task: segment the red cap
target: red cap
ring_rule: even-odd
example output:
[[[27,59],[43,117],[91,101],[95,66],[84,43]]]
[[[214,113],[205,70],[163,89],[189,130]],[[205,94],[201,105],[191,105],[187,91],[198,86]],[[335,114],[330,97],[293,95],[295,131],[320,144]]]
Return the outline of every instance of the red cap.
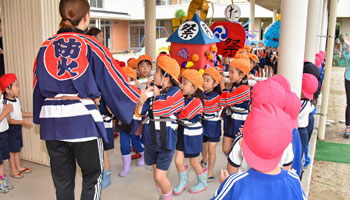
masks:
[[[284,109],[285,112],[289,114],[291,118],[292,128],[297,128],[298,126],[298,117],[300,110],[301,106],[301,102],[299,97],[293,92],[286,92],[286,98],[288,99],[288,103],[287,103],[285,108]]]
[[[290,83],[284,76],[280,75],[275,75],[269,78],[269,79],[273,80],[280,84],[285,90],[285,91],[289,92],[287,91],[291,91],[291,88]]]
[[[316,91],[318,87],[318,81],[316,77],[312,74],[306,73],[303,74],[302,83],[302,92],[306,99],[313,100],[313,96]]]
[[[277,105],[279,108],[284,109],[284,108],[288,102],[285,96],[286,92],[281,85],[274,81],[270,79],[266,79],[268,80],[260,81],[255,85],[254,86],[252,90],[252,107],[254,107],[263,104],[269,103]]]
[[[292,133],[290,116],[274,104],[265,104],[252,108],[252,109],[247,118],[243,130],[242,150],[243,156],[249,165],[253,168],[259,171],[266,172],[271,171],[278,166],[284,151],[291,142],[292,140]]]
[[[6,88],[10,86],[16,79],[17,81],[17,78],[15,74],[13,73],[8,73],[4,74],[4,75],[0,77],[0,85],[2,93],[6,90]]]

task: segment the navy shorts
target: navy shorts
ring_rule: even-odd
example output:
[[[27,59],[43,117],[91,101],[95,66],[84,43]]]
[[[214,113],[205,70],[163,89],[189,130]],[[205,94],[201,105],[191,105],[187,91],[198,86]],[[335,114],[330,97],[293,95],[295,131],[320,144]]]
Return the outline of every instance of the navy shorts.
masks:
[[[10,125],[8,131],[9,148],[9,152],[14,153],[20,152],[20,151],[23,146],[22,130],[22,126],[20,125]]]
[[[8,135],[7,131],[3,132],[0,132],[0,164],[3,164],[3,160],[6,160],[10,158],[9,152],[9,148]]]
[[[245,122],[245,120],[239,120],[230,118],[232,119],[228,120],[227,121],[225,127],[224,136],[227,137],[233,138],[235,140],[237,136],[241,135],[240,127],[241,128],[242,128]]]
[[[105,151],[108,150],[114,149],[114,137],[113,128],[106,128],[108,142],[104,142],[106,141],[102,142],[104,143],[104,149]]]
[[[203,143],[210,142],[220,142],[220,136],[218,137],[208,137],[204,135],[203,136]]]
[[[146,164],[149,165],[156,165],[156,168],[161,170],[166,171],[168,170],[172,161],[174,154],[175,151],[173,150],[168,150],[164,149],[157,145],[150,145],[145,143],[144,146],[145,146],[144,153],[144,159]]]

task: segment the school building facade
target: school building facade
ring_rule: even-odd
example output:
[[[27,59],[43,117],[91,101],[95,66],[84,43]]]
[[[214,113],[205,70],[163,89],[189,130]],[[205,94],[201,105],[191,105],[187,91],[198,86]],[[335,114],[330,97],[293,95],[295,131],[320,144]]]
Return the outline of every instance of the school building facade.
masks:
[[[144,45],[145,28],[144,15],[145,11],[144,4],[144,0],[134,0],[130,1],[120,0],[90,0],[91,12],[90,11],[91,17],[90,27],[95,27],[99,28],[104,32],[105,44],[113,53],[118,53],[136,51]],[[156,38],[166,38],[172,34],[172,24],[171,19],[174,18],[177,10],[181,9],[187,12],[191,0],[156,0],[156,24],[157,28],[156,33]],[[256,4],[255,9],[254,33],[256,36],[256,40],[261,39],[264,30],[268,25],[272,23],[273,12]],[[226,21],[224,13],[225,8],[231,3],[231,0],[213,0],[214,10],[213,21]],[[234,2],[241,8],[241,16],[240,21],[244,23],[248,21],[250,5],[247,0],[235,0]],[[210,8],[207,17],[207,23],[212,16],[212,5],[209,4]],[[246,28],[248,31],[248,24]]]

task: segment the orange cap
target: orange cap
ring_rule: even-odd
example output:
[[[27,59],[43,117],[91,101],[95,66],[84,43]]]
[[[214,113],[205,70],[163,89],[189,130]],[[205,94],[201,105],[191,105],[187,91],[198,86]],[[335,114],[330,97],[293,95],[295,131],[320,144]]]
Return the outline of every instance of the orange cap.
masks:
[[[240,55],[236,55],[234,59],[230,62],[229,66],[232,67],[238,68],[239,69],[246,75],[249,73],[251,69],[250,68],[250,63],[248,55],[244,55],[238,54]]]
[[[248,45],[244,45],[243,49],[244,48],[249,54],[251,50],[251,47]]]
[[[249,53],[248,57],[254,61],[256,64],[258,62],[258,58],[257,55],[253,54],[254,53]]]
[[[157,63],[158,66],[167,73],[170,74],[175,81],[179,82],[178,80],[180,73],[180,67],[177,61],[174,59],[170,57],[166,56],[162,56],[158,58]]]
[[[216,83],[219,83],[221,79],[221,76],[219,72],[216,68],[212,67],[209,67],[204,70],[204,74],[208,74],[209,75],[214,79]]]
[[[152,57],[148,56],[150,55],[145,54],[140,56],[139,56],[137,65],[138,67],[138,65],[141,61],[146,60],[150,61],[152,64]]]
[[[138,59],[134,58],[130,58],[127,62],[127,66],[132,68],[135,69],[137,68],[138,63]]]
[[[247,49],[238,49],[238,52],[237,50],[236,55],[239,55],[245,53],[250,54],[245,50]]]
[[[203,81],[204,83],[203,79],[202,74],[198,71],[194,69],[187,69],[185,70],[181,73],[182,77],[186,79],[192,83],[196,86],[202,91],[204,91],[203,88]]]
[[[133,68],[129,67],[125,67],[121,68],[123,69],[127,76],[133,78],[135,80],[137,80],[137,74],[135,70]]]

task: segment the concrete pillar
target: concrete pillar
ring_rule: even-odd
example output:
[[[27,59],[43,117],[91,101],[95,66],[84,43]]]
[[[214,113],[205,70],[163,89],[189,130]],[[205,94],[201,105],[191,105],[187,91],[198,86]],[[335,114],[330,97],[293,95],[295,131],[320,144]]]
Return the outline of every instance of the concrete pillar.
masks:
[[[249,29],[250,33],[252,31],[254,31],[255,14],[255,0],[250,0],[250,13],[249,20],[253,20],[249,23]]]
[[[323,2],[322,15],[320,32],[319,37],[319,48],[317,49],[324,51],[326,50],[326,44],[327,36],[326,38],[327,33],[328,15],[328,0],[324,0]]]
[[[336,14],[337,10],[338,0],[331,0],[330,9],[329,21],[328,26],[328,34],[326,56],[326,62],[324,79],[323,83],[322,102],[318,132],[318,139],[323,140],[325,139],[325,133],[327,114],[328,106],[328,102],[330,87],[331,76],[332,66],[333,53],[335,36],[336,20]]]
[[[288,0],[281,0],[281,14],[280,37],[279,52],[278,73],[284,76],[289,80],[291,84],[291,88],[297,95],[301,95],[301,89],[303,68],[304,54],[305,42],[305,38],[307,15],[307,9],[308,1],[302,0],[296,0],[292,1]],[[298,13],[297,15],[294,13]]]
[[[145,0],[145,52],[155,60],[156,58],[156,0]]]
[[[278,13],[277,14],[277,9],[274,9],[273,12],[273,23],[276,22]]]
[[[256,31],[251,33],[255,35],[256,35],[255,39],[253,39],[257,41],[261,39],[261,19],[257,18],[254,20],[254,23],[253,30]]]
[[[316,47],[317,45],[317,41],[318,37],[317,36],[319,28],[320,20],[319,15],[322,3],[323,0],[309,0],[308,8],[307,21],[306,41],[305,48],[304,58],[309,61],[314,62],[315,60],[315,54],[317,51]]]

